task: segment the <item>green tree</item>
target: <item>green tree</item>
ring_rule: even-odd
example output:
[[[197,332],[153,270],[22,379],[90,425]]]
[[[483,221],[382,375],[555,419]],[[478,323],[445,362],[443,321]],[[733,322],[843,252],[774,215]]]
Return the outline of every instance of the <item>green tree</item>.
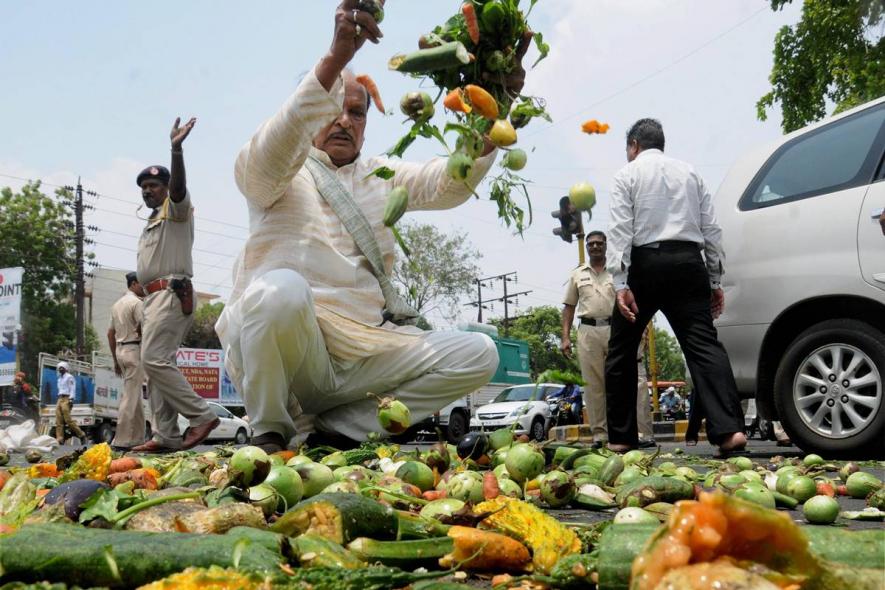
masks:
[[[684,381],[686,373],[684,358],[678,342],[676,338],[664,329],[655,326],[655,358],[657,363],[658,379],[662,381]],[[649,378],[652,376],[649,371]]]
[[[71,298],[76,273],[72,210],[61,200],[70,198],[70,193],[58,189],[55,200],[41,192],[39,181],[25,185],[18,193],[7,187],[0,190],[0,249],[0,267],[24,266],[22,317],[22,331],[20,343],[20,366],[32,379],[36,379],[38,355],[41,351],[53,354],[74,349],[76,341],[75,324],[75,310]],[[87,331],[85,354],[89,355],[98,343],[95,334]]]
[[[541,306],[528,309],[526,313],[510,321],[508,337],[514,339],[524,340],[528,342],[530,350],[530,366],[533,379],[542,372],[551,369],[562,371],[567,371],[580,375],[580,369],[574,354],[571,359],[566,358],[560,350],[562,317],[560,308],[552,306]],[[503,319],[499,318],[489,321],[498,328],[500,334],[503,335]],[[573,333],[573,341],[577,340]]]
[[[221,344],[214,327],[218,319],[224,308],[224,303],[220,302],[208,303],[201,306],[194,311],[194,321],[191,328],[186,335],[181,346],[189,348],[221,349]]]
[[[795,26],[785,26],[777,33],[774,49],[774,61],[770,77],[772,89],[757,102],[757,115],[760,120],[767,119],[767,110],[780,102],[783,120],[782,127],[787,133],[824,117],[828,101],[836,104],[835,113],[885,95],[885,43],[880,26],[885,5],[881,0],[804,0],[801,20]],[[793,0],[770,0],[773,10],[779,10]]]
[[[481,253],[473,247],[463,231],[448,235],[429,224],[403,223],[399,226],[400,233],[410,252],[410,257],[398,256],[393,269],[392,278],[409,304],[423,315],[437,309],[445,317],[450,320],[458,315],[461,296],[471,293],[479,270],[476,262],[481,259]]]

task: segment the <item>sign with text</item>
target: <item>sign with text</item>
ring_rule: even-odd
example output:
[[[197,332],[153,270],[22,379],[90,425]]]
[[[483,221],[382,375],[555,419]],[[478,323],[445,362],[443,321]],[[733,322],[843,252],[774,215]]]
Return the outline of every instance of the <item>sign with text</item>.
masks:
[[[16,370],[17,349],[21,325],[22,284],[24,269],[20,267],[0,269],[0,386],[7,386],[13,383]]]
[[[177,355],[177,364],[181,372],[191,385],[196,393],[206,399],[216,401],[225,405],[242,405],[242,401],[237,394],[226,373],[224,367],[222,350],[210,349],[179,348]]]

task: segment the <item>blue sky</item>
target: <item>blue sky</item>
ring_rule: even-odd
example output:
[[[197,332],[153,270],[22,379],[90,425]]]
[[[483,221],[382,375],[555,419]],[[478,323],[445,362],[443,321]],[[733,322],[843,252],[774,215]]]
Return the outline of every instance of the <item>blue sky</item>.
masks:
[[[68,184],[82,176],[85,188],[98,192],[87,221],[103,228],[94,238],[98,262],[109,266],[132,269],[141,222],[134,215],[140,199],[133,177],[143,166],[168,160],[168,131],[175,116],[198,116],[198,125],[185,145],[189,184],[197,211],[196,280],[198,288],[226,296],[231,286],[230,269],[247,233],[246,207],[232,180],[235,154],[263,120],[270,117],[329,46],[335,0],[276,0],[250,3],[225,0],[129,2],[5,0],[0,5],[0,137],[0,186],[21,186],[20,178],[41,178],[49,184]],[[648,115],[662,119],[670,154],[694,163],[711,187],[716,188],[741,152],[780,137],[780,118],[775,111],[767,122],[756,121],[755,101],[767,91],[774,37],[779,27],[799,20],[799,3],[775,14],[765,0],[540,0],[530,22],[551,43],[551,56],[528,75],[526,93],[545,96],[555,124],[535,123],[520,134],[520,146],[531,153],[525,176],[531,179],[535,222],[522,240],[498,224],[493,206],[485,200],[470,202],[453,211],[410,215],[406,218],[435,224],[445,231],[461,228],[484,256],[479,265],[487,276],[517,270],[519,282],[513,290],[534,290],[519,300],[519,307],[561,303],[562,286],[576,261],[576,251],[549,233],[554,224],[549,212],[573,182],[590,181],[600,195],[590,228],[606,227],[610,178],[624,162],[624,132],[634,120]],[[419,35],[445,20],[460,4],[455,0],[388,0],[382,45],[365,45],[352,68],[373,75],[390,109],[404,92],[417,88],[416,81],[387,70],[388,57],[414,48]],[[382,152],[404,132],[401,116],[371,113],[364,152]],[[590,117],[611,123],[609,135],[588,137],[579,132],[580,123]],[[438,150],[429,141],[410,150],[406,157],[422,160]],[[504,307],[496,306],[490,315],[501,315]]]

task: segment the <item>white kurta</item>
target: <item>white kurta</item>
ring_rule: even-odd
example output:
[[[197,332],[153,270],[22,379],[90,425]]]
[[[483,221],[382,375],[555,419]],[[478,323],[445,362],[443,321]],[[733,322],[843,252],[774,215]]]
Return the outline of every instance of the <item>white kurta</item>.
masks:
[[[478,160],[467,183],[453,181],[446,172],[446,160],[440,157],[421,164],[384,157],[359,158],[352,164],[335,169],[327,155],[311,146],[313,138],[342,112],[344,96],[340,78],[329,93],[325,91],[313,72],[307,75],[279,113],[266,122],[240,152],[235,169],[236,182],[249,203],[250,236],[234,270],[234,286],[230,303],[235,303],[254,279],[271,270],[284,268],[297,271],[311,286],[316,313],[330,355],[347,361],[365,358],[407,343],[415,329],[388,324],[380,328],[385,301],[369,264],[339,219],[317,190],[312,176],[302,165],[310,153],[335,170],[339,180],[351,193],[374,230],[388,274],[394,263],[394,240],[391,230],[381,223],[387,196],[394,187],[405,186],[409,194],[409,210],[449,209],[465,202],[494,161],[495,152]],[[381,165],[395,170],[395,176],[388,181],[368,175]],[[220,336],[225,326],[219,323]]]
[[[367,392],[382,394],[392,391],[410,407],[415,422],[488,382],[498,363],[496,348],[487,336],[473,333],[434,333],[387,323],[381,326],[385,298],[367,260],[317,189],[312,177],[303,165],[309,153],[331,168],[365,215],[375,234],[387,273],[395,263],[393,234],[382,222],[387,196],[394,187],[403,186],[409,191],[409,210],[446,209],[462,204],[494,162],[494,153],[478,160],[467,184],[450,179],[443,157],[419,165],[385,157],[359,158],[352,164],[336,169],[325,153],[310,146],[313,138],[339,115],[344,105],[343,82],[339,79],[328,93],[311,72],[278,114],[265,123],[239,154],[235,170],[237,184],[249,203],[250,236],[234,270],[234,291],[216,327],[224,349],[227,371],[244,400],[256,435],[272,432],[299,439],[315,428],[359,439],[378,429],[373,400],[365,398]],[[389,182],[369,174],[382,165],[396,171]]]

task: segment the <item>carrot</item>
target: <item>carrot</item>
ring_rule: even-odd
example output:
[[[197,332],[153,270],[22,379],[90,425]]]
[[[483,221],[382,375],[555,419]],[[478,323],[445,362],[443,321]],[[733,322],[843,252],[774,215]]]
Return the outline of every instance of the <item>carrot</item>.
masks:
[[[377,85],[369,75],[365,74],[356,76],[356,81],[364,87],[375,104],[377,109],[383,114],[386,112],[381,97],[380,92]]]
[[[122,473],[141,467],[141,463],[140,459],[133,457],[123,457],[121,458],[112,460],[109,469],[109,474]]]
[[[487,119],[494,120],[498,118],[499,112],[497,102],[492,95],[480,86],[470,84],[465,87],[471,104],[476,113]]]
[[[48,489],[40,489],[35,492],[35,496],[38,498],[42,498],[46,495],[52,490]]]
[[[466,26],[470,37],[472,41],[475,45],[479,43],[480,35],[480,30],[475,8],[472,2],[469,1],[462,4],[461,10],[464,17]]]
[[[443,102],[445,108],[451,111],[457,112],[470,113],[472,109],[464,100],[464,94],[462,88],[455,88],[447,94]]]
[[[485,500],[490,500],[496,498],[500,493],[500,491],[497,478],[492,470],[485,473],[483,480],[483,496]]]
[[[134,483],[136,488],[140,489],[153,490],[158,489],[156,470],[145,468],[139,468],[124,472],[114,473],[108,476],[108,481],[111,486],[115,487],[130,481]]]
[[[279,451],[272,454],[282,458],[284,462],[286,462],[296,455],[295,451],[287,449]]]
[[[426,500],[431,501],[446,498],[447,494],[445,490],[428,490],[422,493],[422,497]]]

